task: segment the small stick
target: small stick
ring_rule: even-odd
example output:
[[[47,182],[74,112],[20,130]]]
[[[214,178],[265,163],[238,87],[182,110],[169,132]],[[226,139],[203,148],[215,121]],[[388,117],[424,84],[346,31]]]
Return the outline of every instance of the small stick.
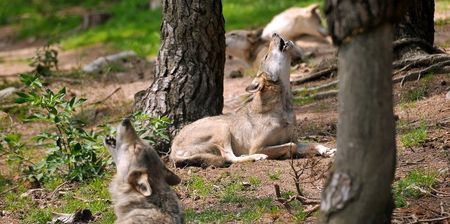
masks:
[[[10,188],[0,193],[0,195],[2,195],[8,193],[8,192],[13,190],[19,187],[18,186],[18,185],[15,186]]]
[[[117,87],[119,88],[116,88],[113,92],[103,99],[90,104],[88,105],[94,105],[99,104],[107,100],[120,90],[121,90],[121,87]]]

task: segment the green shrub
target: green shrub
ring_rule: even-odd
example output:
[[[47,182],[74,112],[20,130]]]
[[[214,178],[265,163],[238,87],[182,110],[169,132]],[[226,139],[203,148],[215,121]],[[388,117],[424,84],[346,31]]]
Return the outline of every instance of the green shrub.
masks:
[[[20,79],[26,87],[24,91],[17,93],[16,103],[27,103],[30,107],[31,113],[27,116],[26,121],[36,121],[45,122],[53,126],[54,130],[50,132],[43,132],[33,138],[40,144],[46,143],[49,149],[44,159],[38,163],[29,167],[29,178],[33,180],[41,181],[58,176],[64,176],[66,179],[80,181],[102,174],[107,161],[102,158],[101,151],[103,147],[102,141],[97,133],[93,131],[85,131],[83,122],[74,118],[74,114],[77,109],[81,107],[85,100],[74,97],[66,100],[66,89],[63,88],[56,92],[44,87],[37,74],[23,74]]]

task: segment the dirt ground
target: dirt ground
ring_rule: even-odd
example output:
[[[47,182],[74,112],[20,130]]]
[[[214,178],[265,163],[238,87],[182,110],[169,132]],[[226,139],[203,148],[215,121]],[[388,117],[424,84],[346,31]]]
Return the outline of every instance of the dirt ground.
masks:
[[[260,161],[253,163],[235,164],[227,168],[202,168],[192,167],[174,170],[185,182],[175,188],[185,208],[196,213],[212,210],[236,214],[256,208],[256,203],[269,198],[277,209],[262,214],[256,223],[292,223],[299,222],[294,214],[290,214],[276,198],[274,185],[279,185],[282,193],[291,194],[296,191],[292,174],[291,161],[298,170],[304,170],[300,184],[305,196],[312,199],[318,199],[325,180],[327,170],[332,165],[333,159],[316,157],[281,161]],[[445,99],[445,94],[450,90],[450,74],[441,74],[416,82],[409,82],[403,87],[395,85],[395,113],[398,117],[398,122],[411,128],[418,127],[424,122],[427,127],[427,138],[421,145],[405,149],[397,136],[397,166],[395,180],[399,180],[413,170],[426,170],[438,173],[437,183],[432,191],[417,199],[408,199],[406,207],[395,209],[393,219],[393,223],[412,223],[441,216],[445,212],[450,212],[450,158],[449,154],[450,142],[450,101]],[[81,83],[68,83],[63,79],[53,81],[50,85],[56,88],[64,85],[76,96],[89,98],[88,104],[104,99],[119,88],[119,90],[109,98],[95,107],[87,108],[85,113],[95,125],[104,122],[115,122],[130,111],[134,94],[150,85],[151,79],[119,83],[108,80],[108,75],[102,78],[85,77],[77,81]],[[331,147],[336,147],[337,99],[331,98],[318,101],[302,106],[296,106],[295,110],[297,118],[297,133],[301,141],[318,142]],[[13,83],[17,78],[18,73],[29,71],[28,58],[33,56],[38,44],[18,43],[16,47],[9,46],[0,50],[0,79]],[[62,51],[60,55],[60,68],[64,70],[78,68],[98,57],[113,52],[101,45],[72,51]],[[244,90],[253,78],[246,76],[241,78],[225,79],[224,84],[225,112],[230,112],[240,105],[245,94]],[[450,53],[450,24],[436,27],[436,44]],[[208,196],[193,194],[188,181],[198,176],[212,184]],[[401,95],[408,91],[425,85],[425,96],[417,101],[407,104],[401,103]],[[213,192],[223,192],[225,186],[237,182],[244,188],[231,194],[236,197],[229,202]],[[42,127],[32,127],[28,124],[19,124],[16,130],[30,136],[39,133]],[[312,213],[304,222],[309,223],[317,221],[317,213]],[[136,76],[136,71],[126,71],[122,76]],[[399,137],[405,131],[399,123],[397,132]],[[317,85],[326,82],[326,79],[306,84]],[[449,223],[449,220],[437,220],[428,223]],[[293,71],[293,76],[301,76],[303,70]],[[318,204],[314,203],[305,207],[306,210],[311,209]],[[5,163],[0,160],[0,168],[6,169]],[[14,222],[5,218],[1,223]],[[315,164],[312,168],[311,163]]]

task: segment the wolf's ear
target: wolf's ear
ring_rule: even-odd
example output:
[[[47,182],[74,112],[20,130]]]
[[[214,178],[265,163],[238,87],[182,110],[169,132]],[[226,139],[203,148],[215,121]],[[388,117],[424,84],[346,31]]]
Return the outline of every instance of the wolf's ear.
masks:
[[[132,187],[135,190],[145,196],[149,196],[152,194],[152,190],[149,183],[149,179],[148,175],[145,171],[139,170],[133,170],[128,176],[128,182]]]
[[[171,171],[169,169],[165,168],[164,177],[166,182],[170,185],[176,185],[180,183],[181,181],[181,179],[175,174]]]
[[[257,92],[262,89],[263,85],[258,81],[257,80],[253,80],[251,84],[248,86],[247,86],[245,90],[250,93],[254,93]]]

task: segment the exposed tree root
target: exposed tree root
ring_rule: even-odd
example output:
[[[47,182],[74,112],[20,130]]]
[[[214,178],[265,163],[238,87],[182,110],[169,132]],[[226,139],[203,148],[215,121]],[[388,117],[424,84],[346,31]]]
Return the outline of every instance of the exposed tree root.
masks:
[[[420,48],[424,50],[428,53],[432,54],[441,53],[445,53],[445,52],[438,48],[429,44],[428,42],[422,39],[418,38],[401,38],[403,39],[399,39],[393,42],[393,49],[395,53],[398,49],[399,49],[412,44],[419,46]]]
[[[428,74],[433,73],[443,73],[450,72],[450,55],[443,53],[439,53],[441,54],[421,55],[415,57],[397,61],[393,62],[393,68],[398,70],[392,74],[395,75],[411,70],[411,69],[422,68],[421,70],[408,72],[408,73],[399,77],[393,78],[393,83],[401,83],[401,86],[403,86],[404,82],[418,80]],[[291,84],[296,85],[316,80],[327,75],[331,75],[337,71],[337,65],[332,65],[325,69],[305,76],[294,80],[291,80]],[[303,91],[309,91],[318,90],[324,88],[335,85],[334,81],[315,88],[319,89],[309,88],[301,88],[294,90],[294,94]]]
[[[402,60],[396,61],[392,64],[394,69],[399,69],[396,73],[400,72],[414,68],[426,66],[428,66],[432,64],[437,63],[444,61],[450,60],[450,55],[448,54],[433,54],[429,55],[422,55],[415,57]]]
[[[300,94],[304,92],[311,92],[318,91],[329,88],[334,87],[338,84],[339,80],[336,80],[329,82],[322,85],[306,88],[299,88],[292,90],[293,94],[295,95]]]
[[[292,80],[291,79],[291,84],[296,85],[311,81],[314,81],[320,78],[325,76],[330,75],[337,71],[337,66],[335,65],[330,66],[332,67],[327,68],[324,70],[309,74],[303,77]]]
[[[448,61],[444,61],[434,64],[433,64],[421,70],[417,71],[410,72],[405,75],[398,77],[397,77],[393,79],[393,83],[397,83],[400,82],[402,87],[405,81],[407,81],[418,80],[428,74],[433,73],[438,73],[442,71],[446,66],[450,66],[450,60],[446,60]]]

